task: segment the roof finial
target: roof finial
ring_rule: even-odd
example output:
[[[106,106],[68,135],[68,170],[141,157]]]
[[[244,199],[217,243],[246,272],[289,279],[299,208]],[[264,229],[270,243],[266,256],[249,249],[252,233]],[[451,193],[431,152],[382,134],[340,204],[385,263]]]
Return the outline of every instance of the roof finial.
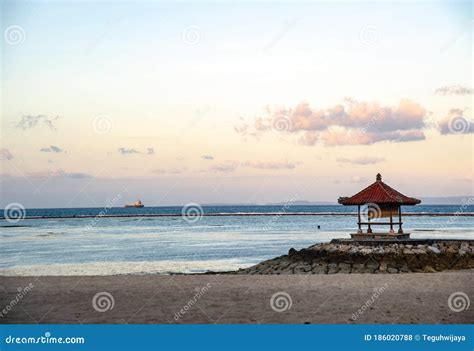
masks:
[[[378,181],[378,182],[382,180],[382,177],[380,173],[379,172],[376,176],[376,181]]]

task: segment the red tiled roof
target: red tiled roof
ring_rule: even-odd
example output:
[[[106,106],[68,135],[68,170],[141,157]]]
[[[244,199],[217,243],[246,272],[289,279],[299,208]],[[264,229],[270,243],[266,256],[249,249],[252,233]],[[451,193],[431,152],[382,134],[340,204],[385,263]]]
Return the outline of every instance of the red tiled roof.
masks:
[[[338,202],[343,205],[361,205],[369,203],[384,204],[411,205],[419,204],[421,201],[415,198],[408,197],[404,195],[382,182],[380,174],[377,174],[376,181],[361,191],[351,197],[342,197],[338,199]]]

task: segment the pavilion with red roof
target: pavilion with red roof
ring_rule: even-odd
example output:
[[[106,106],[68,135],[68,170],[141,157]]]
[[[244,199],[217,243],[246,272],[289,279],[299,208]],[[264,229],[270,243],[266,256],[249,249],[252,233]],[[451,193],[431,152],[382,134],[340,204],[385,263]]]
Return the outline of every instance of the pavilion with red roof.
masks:
[[[376,175],[376,181],[367,187],[351,197],[340,197],[337,202],[345,206],[358,206],[358,230],[357,234],[350,234],[354,238],[408,238],[410,233],[403,233],[402,224],[401,205],[415,205],[420,203],[421,201],[415,198],[407,197],[383,182],[380,173]],[[386,225],[391,227],[388,233],[373,233],[372,228],[375,225]],[[379,218],[389,218],[389,222],[379,221],[371,221]],[[363,233],[362,228],[363,225],[367,225],[367,234]],[[398,225],[398,233],[396,234],[393,229],[393,225]],[[398,217],[398,221],[394,221],[394,217]]]

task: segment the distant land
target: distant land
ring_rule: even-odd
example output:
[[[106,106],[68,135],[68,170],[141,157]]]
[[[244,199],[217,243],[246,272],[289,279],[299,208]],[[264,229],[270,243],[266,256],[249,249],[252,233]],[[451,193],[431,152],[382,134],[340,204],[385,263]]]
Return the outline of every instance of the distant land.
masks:
[[[200,204],[203,206],[283,206],[287,204],[292,205],[337,205],[338,203],[334,201],[307,201],[305,200],[293,201],[290,200],[285,202],[268,203],[264,204],[246,203],[210,203]],[[462,205],[468,203],[474,206],[474,196],[451,196],[447,197],[417,197],[422,201],[421,205]]]

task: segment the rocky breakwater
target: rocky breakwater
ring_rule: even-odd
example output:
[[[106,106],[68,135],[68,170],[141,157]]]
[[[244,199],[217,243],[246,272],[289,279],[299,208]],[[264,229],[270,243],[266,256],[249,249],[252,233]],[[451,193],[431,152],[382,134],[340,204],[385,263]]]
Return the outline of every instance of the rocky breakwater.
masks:
[[[426,241],[426,243],[408,242],[386,242],[377,244],[377,242],[365,243],[336,240],[330,243],[317,244],[301,250],[290,249],[288,254],[280,257],[262,262],[254,266],[229,273],[236,274],[323,274],[346,273],[392,273],[427,272],[431,273],[448,270],[457,270],[474,268],[474,241]]]

